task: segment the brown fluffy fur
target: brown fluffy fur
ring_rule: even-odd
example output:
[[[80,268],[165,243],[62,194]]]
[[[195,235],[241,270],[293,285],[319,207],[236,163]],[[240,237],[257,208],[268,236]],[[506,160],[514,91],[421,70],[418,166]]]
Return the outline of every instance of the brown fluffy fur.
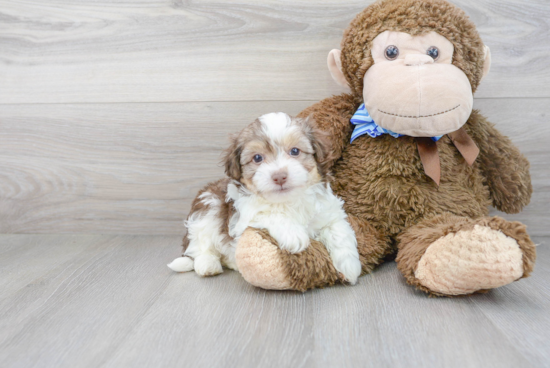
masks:
[[[294,290],[303,291],[317,287],[331,286],[337,283],[344,283],[344,278],[334,267],[330,259],[330,256],[324,245],[317,241],[312,240],[310,245],[305,251],[295,254],[279,249],[279,253],[285,267],[290,280],[290,288]],[[263,239],[275,244],[276,242],[269,234],[266,230],[258,230]]]
[[[402,272],[408,283],[423,291],[427,292],[435,296],[442,296],[446,295],[431,290],[422,285],[415,277],[415,272],[419,262],[428,247],[438,239],[451,233],[455,233],[464,230],[472,230],[475,225],[485,226],[495,230],[499,230],[507,236],[516,240],[523,252],[523,267],[524,273],[522,278],[529,276],[533,269],[536,257],[535,246],[527,234],[525,225],[518,222],[509,222],[499,217],[486,217],[475,220],[469,218],[456,216],[449,213],[445,213],[425,220],[408,229],[399,236],[400,245],[399,246],[400,250],[396,259],[398,269]],[[477,292],[484,292],[487,290],[480,290]]]
[[[441,165],[441,182],[439,187],[425,175],[414,138],[410,137],[395,138],[385,135],[375,138],[362,136],[349,143],[353,127],[349,120],[362,102],[363,76],[373,62],[370,49],[372,40],[383,31],[400,31],[415,35],[436,31],[454,44],[453,64],[465,73],[475,91],[482,77],[484,55],[483,44],[473,24],[462,10],[443,0],[384,0],[371,5],[358,15],[344,34],[341,57],[344,73],[353,93],[328,98],[304,110],[299,117],[313,116],[319,127],[331,136],[333,149],[333,191],[345,201],[345,208],[358,237],[360,253],[364,271],[369,272],[389,254],[399,251],[397,259],[399,268],[409,283],[433,295],[442,295],[423,286],[414,278],[414,271],[420,259],[429,245],[445,234],[481,224],[500,231],[516,240],[524,254],[524,278],[534,269],[535,249],[523,225],[498,218],[488,218],[488,205],[493,205],[504,212],[516,213],[529,203],[532,191],[529,172],[529,163],[509,139],[501,134],[475,109],[464,127],[480,149],[480,154],[472,167],[468,166],[447,135],[437,142]],[[311,281],[319,287],[317,261],[329,261],[325,258],[301,263],[281,254],[289,264],[289,278],[299,274],[306,286]],[[327,277],[327,285],[334,283],[334,276]]]

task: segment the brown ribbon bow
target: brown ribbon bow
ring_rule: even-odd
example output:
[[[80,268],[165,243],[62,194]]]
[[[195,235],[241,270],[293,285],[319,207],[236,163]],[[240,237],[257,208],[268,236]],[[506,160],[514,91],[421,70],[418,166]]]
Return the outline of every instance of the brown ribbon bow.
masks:
[[[426,175],[433,179],[439,187],[441,173],[440,162],[437,145],[431,138],[423,137],[417,137],[416,139],[419,153]],[[447,134],[455,146],[470,166],[473,164],[479,153],[479,149],[471,137],[467,133],[464,128],[461,128],[454,132]]]

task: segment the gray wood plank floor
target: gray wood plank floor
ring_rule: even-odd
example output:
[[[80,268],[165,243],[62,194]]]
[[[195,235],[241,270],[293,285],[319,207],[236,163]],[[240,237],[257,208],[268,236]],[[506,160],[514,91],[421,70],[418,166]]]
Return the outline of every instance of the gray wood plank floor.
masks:
[[[7,368],[56,367],[326,367],[548,367],[550,360],[550,288],[547,281],[550,276],[550,238],[537,238],[539,259],[533,276],[487,294],[463,298],[429,298],[407,286],[393,263],[384,264],[372,274],[360,278],[358,286],[339,286],[304,293],[265,291],[248,285],[237,272],[229,271],[212,278],[200,278],[193,273],[174,274],[164,265],[178,254],[179,236],[49,235],[0,235],[0,366]]]

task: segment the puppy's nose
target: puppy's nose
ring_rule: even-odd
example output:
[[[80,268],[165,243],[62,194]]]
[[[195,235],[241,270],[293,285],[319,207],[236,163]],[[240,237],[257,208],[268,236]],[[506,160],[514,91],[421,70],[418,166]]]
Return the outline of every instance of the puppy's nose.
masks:
[[[285,170],[280,170],[272,174],[272,179],[277,185],[281,185],[281,186],[286,182],[287,178],[287,171]]]
[[[420,54],[407,54],[405,57],[404,61],[405,65],[410,66],[417,66],[421,65],[434,63],[434,59],[428,55]]]

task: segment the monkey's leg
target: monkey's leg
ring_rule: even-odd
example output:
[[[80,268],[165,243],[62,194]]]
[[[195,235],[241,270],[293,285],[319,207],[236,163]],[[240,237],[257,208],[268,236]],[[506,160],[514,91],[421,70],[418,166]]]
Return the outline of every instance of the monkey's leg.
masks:
[[[523,277],[528,277],[534,266],[536,255],[535,246],[527,234],[525,225],[518,222],[510,222],[499,217],[483,217],[475,220],[450,214],[442,214],[423,221],[404,231],[398,238],[397,267],[404,275],[408,283],[432,295],[440,296],[465,295],[480,292],[506,285]]]
[[[292,254],[279,248],[275,240],[264,230],[248,228],[241,237],[237,246],[236,257],[238,268],[245,280],[254,285],[265,289],[284,290],[295,290],[304,291],[311,288],[329,286],[339,283],[344,282],[344,278],[334,267],[328,252],[321,242],[312,240],[310,245],[304,252]],[[386,238],[368,223],[353,216],[349,216],[348,219],[357,236],[358,244],[358,250],[364,274],[371,271],[377,264],[381,263],[389,248]]]

